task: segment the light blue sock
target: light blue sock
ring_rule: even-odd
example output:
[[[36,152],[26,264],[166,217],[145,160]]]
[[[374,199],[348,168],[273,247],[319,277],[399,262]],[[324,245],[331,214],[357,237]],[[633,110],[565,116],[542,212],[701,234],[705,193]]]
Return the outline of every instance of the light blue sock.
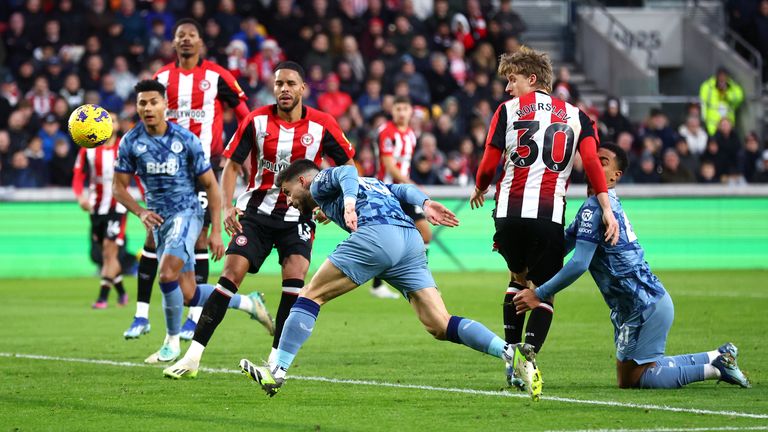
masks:
[[[502,352],[506,343],[482,324],[473,320],[456,316],[451,316],[447,327],[446,336],[447,340],[455,343],[462,344],[474,349],[502,359]]]
[[[169,282],[161,282],[159,283],[163,296],[163,306],[165,314],[167,331],[168,335],[174,336],[180,333],[182,323],[184,302],[183,296],[178,281],[173,281]]]
[[[665,357],[657,363],[659,363],[664,366],[671,367],[677,366],[696,365],[702,365],[710,363],[708,353],[704,352],[703,353],[689,354]]]
[[[303,344],[310,336],[315,325],[320,306],[315,302],[303,297],[299,297],[293,307],[291,308],[290,313],[284,324],[278,347],[276,358],[277,365],[286,370],[290,367],[296,355]]]
[[[215,287],[209,284],[199,284],[196,288],[196,292],[190,302],[189,306],[204,306],[207,300],[215,288]],[[238,294],[234,294],[230,299],[228,306],[228,308],[239,308],[241,300],[241,296]]]
[[[639,387],[649,389],[662,389],[679,388],[690,383],[705,380],[704,365],[687,365],[685,366],[668,367],[662,366],[656,366],[646,369],[639,381]]]

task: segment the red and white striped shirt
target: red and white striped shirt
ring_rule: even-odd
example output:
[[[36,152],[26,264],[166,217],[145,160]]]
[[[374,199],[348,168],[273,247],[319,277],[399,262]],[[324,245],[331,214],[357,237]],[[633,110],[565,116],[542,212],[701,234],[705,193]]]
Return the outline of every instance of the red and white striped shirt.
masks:
[[[402,175],[406,177],[410,176],[411,161],[416,145],[416,135],[412,128],[408,127],[406,131],[401,132],[393,122],[389,121],[382,126],[379,130],[378,147],[379,166],[377,176],[378,179],[386,183],[393,183],[393,178],[387,171],[382,159],[383,156],[393,156],[397,168]]]
[[[101,215],[116,213],[122,214],[126,213],[126,208],[115,200],[112,194],[112,184],[114,173],[114,166],[118,151],[118,139],[113,146],[98,146],[94,148],[81,148],[75,163],[72,185],[75,195],[80,196],[83,191],[86,174],[89,179],[89,200],[92,214]]]
[[[287,206],[286,196],[275,184],[277,174],[297,159],[310,159],[319,165],[323,155],[327,155],[338,165],[344,164],[354,156],[354,150],[334,118],[325,113],[309,107],[304,107],[302,117],[291,124],[278,117],[276,104],[258,108],[251,112],[240,125],[224,151],[224,156],[242,165],[252,151],[249,186],[237,201],[237,207],[244,211],[262,215],[266,215],[289,222],[297,222],[303,217],[308,219],[308,215],[301,215],[297,208]]]
[[[166,117],[191,131],[200,138],[204,151],[208,157],[216,157],[222,155],[223,145],[223,112],[222,101],[234,109],[247,98],[234,77],[224,68],[207,60],[201,60],[195,68],[188,70],[180,68],[177,63],[171,63],[164,66],[156,72],[155,79],[166,86],[167,104]]]
[[[607,191],[604,175],[596,153],[597,144],[593,123],[584,113],[574,106],[538,90],[508,101],[500,105],[492,119],[486,142],[486,150],[477,175],[477,189],[486,190],[494,174],[502,155],[504,154],[503,173],[497,184],[495,218],[516,217],[546,220],[560,224],[564,224],[565,195],[575,153],[578,150],[584,161],[585,170],[597,194]]]

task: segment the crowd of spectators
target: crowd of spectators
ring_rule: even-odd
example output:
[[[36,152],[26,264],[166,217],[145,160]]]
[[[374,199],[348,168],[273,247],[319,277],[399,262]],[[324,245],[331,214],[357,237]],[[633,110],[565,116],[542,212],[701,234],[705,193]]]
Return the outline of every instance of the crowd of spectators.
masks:
[[[138,119],[132,89],[137,80],[148,78],[161,66],[175,60],[171,31],[176,20],[187,16],[201,22],[207,57],[226,67],[238,80],[252,108],[274,102],[271,84],[273,65],[284,59],[300,61],[307,71],[306,104],[333,114],[357,150],[357,161],[363,175],[372,175],[377,167],[374,150],[377,127],[385,121],[395,95],[408,95],[417,107],[412,125],[419,139],[411,177],[421,184],[472,184],[482,153],[488,126],[496,106],[507,99],[505,84],[495,73],[499,54],[518,50],[526,25],[508,0],[274,0],[268,3],[227,0],[6,0],[0,4],[0,148],[0,186],[24,187],[69,186],[76,149],[65,132],[69,111],[84,103],[96,103],[117,114],[121,134],[133,127]],[[679,128],[672,128],[663,112],[652,112],[645,124],[635,126],[621,114],[619,100],[611,98],[603,111],[580,104],[599,124],[603,140],[612,140],[631,151],[633,167],[623,180],[641,183],[680,181],[765,181],[768,155],[761,154],[762,144],[751,133],[743,142],[726,119],[711,137],[702,126],[701,113],[693,106]],[[568,69],[559,69],[552,94],[580,105],[578,87],[570,81]],[[230,137],[237,126],[232,112],[225,115],[225,134]],[[573,180],[584,176],[577,160]]]

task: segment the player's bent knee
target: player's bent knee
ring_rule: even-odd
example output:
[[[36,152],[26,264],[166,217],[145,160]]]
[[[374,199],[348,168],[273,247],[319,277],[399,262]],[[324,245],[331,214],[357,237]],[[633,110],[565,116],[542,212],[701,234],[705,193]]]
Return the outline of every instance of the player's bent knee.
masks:
[[[175,281],[179,279],[179,272],[169,268],[161,268],[158,273],[159,282],[163,283]]]

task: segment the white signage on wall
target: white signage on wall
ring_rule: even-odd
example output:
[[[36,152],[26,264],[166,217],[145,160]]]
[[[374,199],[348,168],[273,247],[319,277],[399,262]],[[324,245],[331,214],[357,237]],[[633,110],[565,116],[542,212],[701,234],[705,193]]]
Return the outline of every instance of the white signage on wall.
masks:
[[[627,8],[608,8],[609,12],[628,29],[631,34],[624,32],[614,31],[612,35],[622,45],[652,50],[656,65],[663,67],[682,67],[683,54],[682,12],[666,10],[650,10]]]

